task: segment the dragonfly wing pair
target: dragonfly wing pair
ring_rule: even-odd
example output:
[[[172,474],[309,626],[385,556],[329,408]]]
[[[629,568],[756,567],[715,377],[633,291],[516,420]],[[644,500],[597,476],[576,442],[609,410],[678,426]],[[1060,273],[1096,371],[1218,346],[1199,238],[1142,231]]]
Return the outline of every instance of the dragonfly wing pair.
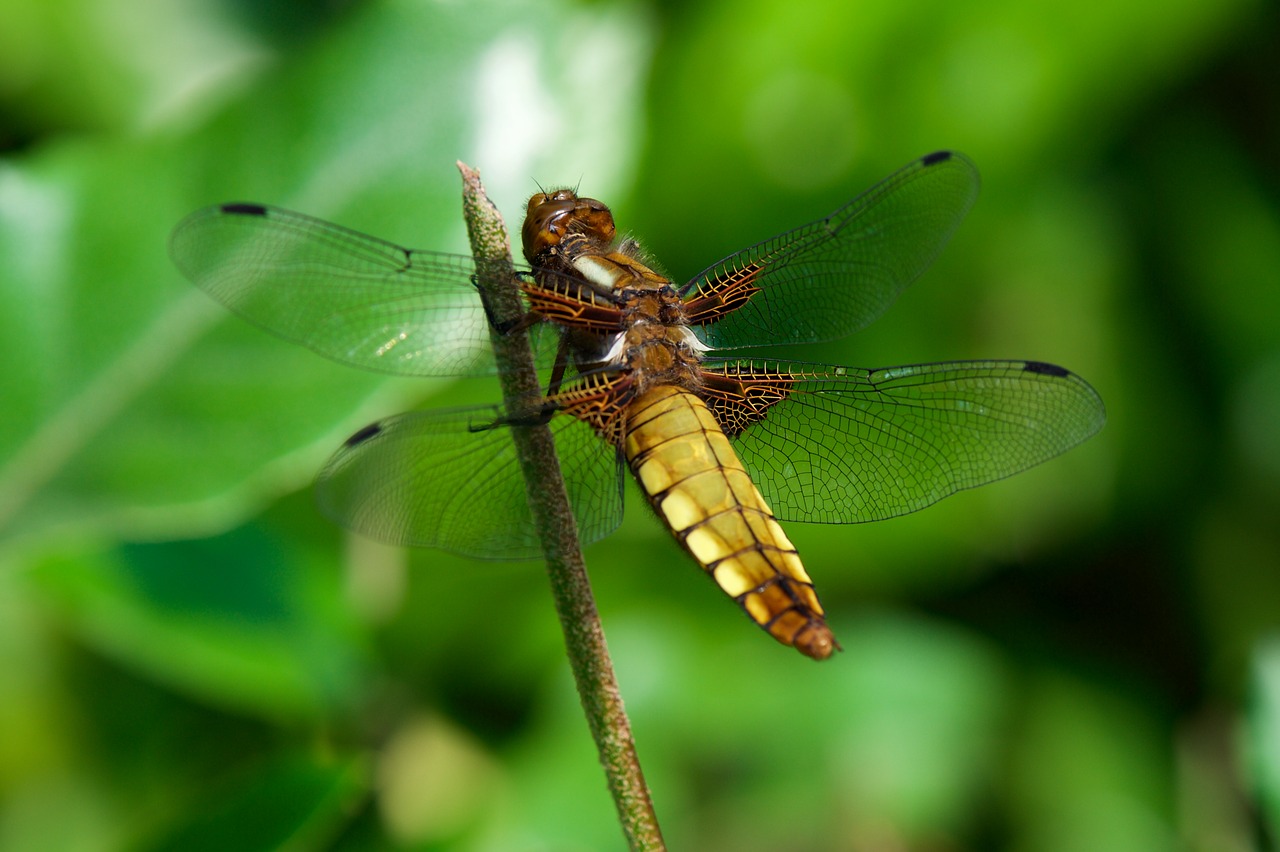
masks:
[[[820,659],[835,647],[807,575],[775,519],[845,524],[882,519],[917,510],[950,494],[1007,476],[1059,454],[1097,432],[1105,418],[1102,403],[1087,383],[1063,368],[1032,361],[976,361],[871,369],[716,357],[715,351],[814,342],[843,337],[875,321],[938,255],[974,202],[978,188],[977,169],[962,155],[942,152],[919,159],[825,218],[760,243],[713,264],[678,290],[642,263],[626,242],[616,244],[609,208],[566,189],[533,197],[525,231],[530,268],[513,280],[536,310],[531,330],[537,364],[559,389],[546,399],[513,401],[521,411],[568,412],[550,420],[581,535],[588,543],[609,534],[622,519],[621,476],[625,458],[682,544],[754,620],[782,641]],[[344,363],[398,375],[453,376],[493,373],[489,322],[474,283],[483,272],[472,258],[404,248],[296,213],[254,204],[228,204],[196,212],[176,229],[170,250],[181,271],[218,300],[269,331]],[[358,531],[389,542],[435,547],[481,558],[533,558],[541,552],[508,430],[524,422],[493,409],[409,413],[375,423],[350,438],[319,475],[319,502],[328,515]],[[701,423],[686,445],[626,419],[657,402]],[[721,521],[687,502],[704,493],[726,501]],[[752,543],[734,552],[723,527],[742,527]],[[666,481],[684,465],[702,483]],[[628,435],[662,449],[653,456],[628,442]]]

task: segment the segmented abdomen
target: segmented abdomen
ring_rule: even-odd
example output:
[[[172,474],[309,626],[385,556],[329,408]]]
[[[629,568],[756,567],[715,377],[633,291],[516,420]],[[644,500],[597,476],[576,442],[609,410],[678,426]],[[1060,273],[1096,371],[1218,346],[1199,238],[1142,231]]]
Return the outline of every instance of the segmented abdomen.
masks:
[[[624,450],[630,466],[655,509],[684,547],[746,613],[779,641],[815,659],[825,659],[838,647],[823,617],[823,610],[797,553],[745,469],[716,420],[699,397],[681,388],[665,385],[646,390],[627,406]]]

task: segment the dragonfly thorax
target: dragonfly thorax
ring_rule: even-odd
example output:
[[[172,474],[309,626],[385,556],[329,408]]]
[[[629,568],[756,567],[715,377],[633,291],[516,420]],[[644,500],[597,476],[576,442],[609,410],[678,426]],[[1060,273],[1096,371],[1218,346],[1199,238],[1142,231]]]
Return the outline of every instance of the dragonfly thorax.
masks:
[[[653,384],[672,384],[692,390],[700,386],[700,366],[705,348],[685,322],[682,304],[677,294],[669,286],[651,290],[626,290],[623,312],[625,327],[620,359],[632,373],[638,392]]]
[[[614,245],[615,228],[609,209],[595,199],[579,198],[570,189],[531,197],[523,231],[526,258],[540,271],[540,284],[563,295],[558,304],[545,303],[539,293],[529,293],[532,308],[545,314],[572,315],[579,323],[581,315],[607,304],[598,313],[611,315],[615,334],[598,335],[606,329],[597,324],[596,346],[583,346],[582,336],[569,340],[579,365],[626,372],[627,395],[639,394],[654,384],[670,384],[692,390],[700,386],[699,371],[705,347],[688,326],[682,299],[669,280],[646,264],[636,241],[628,239]]]

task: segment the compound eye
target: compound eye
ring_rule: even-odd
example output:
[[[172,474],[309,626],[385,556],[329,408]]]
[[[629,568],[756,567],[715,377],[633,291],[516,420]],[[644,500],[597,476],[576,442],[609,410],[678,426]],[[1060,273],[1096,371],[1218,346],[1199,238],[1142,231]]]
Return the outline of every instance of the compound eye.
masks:
[[[549,201],[549,197],[544,193],[537,193],[530,198],[528,202],[526,214],[532,213],[534,209]]]

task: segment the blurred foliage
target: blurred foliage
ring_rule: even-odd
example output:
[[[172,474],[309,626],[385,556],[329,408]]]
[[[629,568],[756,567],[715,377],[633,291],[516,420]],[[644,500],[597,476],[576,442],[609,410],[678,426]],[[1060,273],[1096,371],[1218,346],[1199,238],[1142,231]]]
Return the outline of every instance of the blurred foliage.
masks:
[[[512,224],[535,185],[582,183],[681,280],[730,250],[821,215],[915,156],[943,146],[964,150],[984,169],[984,196],[947,253],[883,321],[816,357],[866,366],[957,358],[1028,357],[1062,363],[1090,379],[1109,405],[1107,430],[1061,460],[906,518],[855,528],[792,528],[846,652],[819,667],[770,642],[705,582],[636,499],[621,531],[587,553],[641,755],[671,847],[704,850],[1265,850],[1280,826],[1280,158],[1280,13],[1262,2],[923,3],[476,3],[190,0],[0,0],[0,751],[0,848],[8,850],[229,849],[610,849],[622,842],[569,677],[543,574],[537,564],[479,565],[436,553],[396,551],[343,535],[313,511],[308,480],[344,436],[372,418],[411,407],[492,400],[490,383],[397,382],[339,367],[239,322],[181,280],[164,253],[168,231],[190,209],[237,198],[285,205],[406,244],[456,251],[464,246],[454,159],[476,164]]]

